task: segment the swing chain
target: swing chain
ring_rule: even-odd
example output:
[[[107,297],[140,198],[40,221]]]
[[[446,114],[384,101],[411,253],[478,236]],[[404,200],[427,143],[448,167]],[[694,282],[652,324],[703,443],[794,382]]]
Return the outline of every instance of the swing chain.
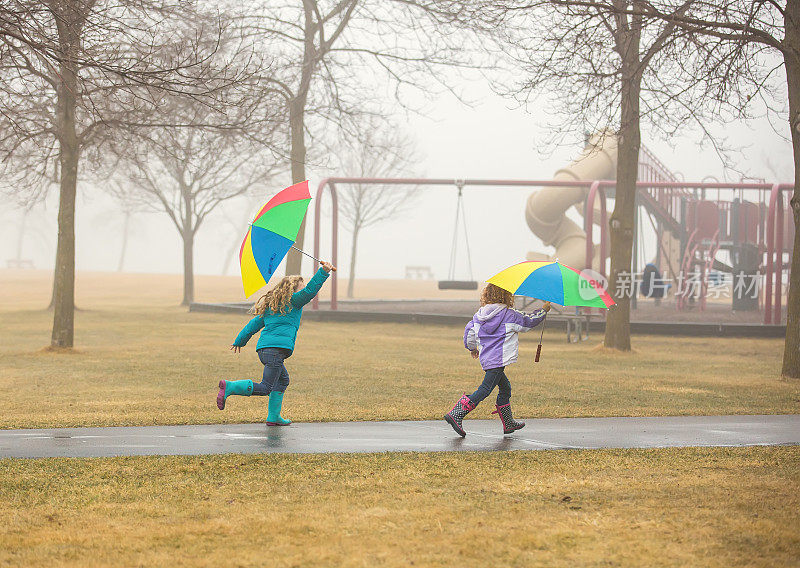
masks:
[[[463,226],[470,279],[474,279],[471,262],[471,253],[469,243],[465,211],[463,204],[463,189],[466,184],[464,179],[455,179],[454,182],[458,190],[457,205],[455,213],[455,218],[448,277],[451,280],[455,280],[458,240],[458,232],[460,221]]]

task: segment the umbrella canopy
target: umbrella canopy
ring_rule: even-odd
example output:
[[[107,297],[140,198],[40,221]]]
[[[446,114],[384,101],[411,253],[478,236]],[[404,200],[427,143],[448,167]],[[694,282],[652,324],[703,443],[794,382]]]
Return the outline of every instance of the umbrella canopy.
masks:
[[[245,297],[249,297],[267,283],[293,244],[305,215],[311,198],[307,180],[283,189],[264,205],[252,222],[243,241],[239,254],[241,273]]]
[[[495,285],[516,295],[522,295],[565,306],[580,306],[608,308],[616,304],[600,284],[572,268],[557,261],[527,261],[512,266],[491,277],[487,282]]]

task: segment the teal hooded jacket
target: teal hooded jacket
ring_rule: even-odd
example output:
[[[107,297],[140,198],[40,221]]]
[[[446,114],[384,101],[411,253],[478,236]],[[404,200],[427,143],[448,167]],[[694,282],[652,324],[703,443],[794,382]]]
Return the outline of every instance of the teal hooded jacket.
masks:
[[[313,299],[329,276],[328,272],[320,268],[304,288],[293,294],[284,314],[268,311],[251,319],[240,332],[233,343],[234,346],[243,347],[255,333],[263,328],[255,349],[270,347],[276,347],[294,350],[298,330],[302,313],[302,308]]]

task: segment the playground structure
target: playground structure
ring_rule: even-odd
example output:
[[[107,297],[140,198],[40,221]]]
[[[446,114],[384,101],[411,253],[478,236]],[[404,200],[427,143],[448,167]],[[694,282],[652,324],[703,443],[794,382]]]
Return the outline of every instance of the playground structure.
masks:
[[[677,280],[674,290],[675,305],[678,310],[687,310],[695,304],[704,311],[711,277],[724,273],[731,275],[732,309],[737,310],[756,310],[763,299],[764,323],[779,323],[781,319],[783,272],[788,266],[794,239],[794,223],[782,191],[793,189],[792,185],[740,183],[731,184],[709,183],[688,184],[680,182],[646,147],[642,147],[639,161],[637,204],[637,227],[631,285],[636,286],[637,252],[644,248],[641,219],[648,218],[656,241],[656,254],[642,263],[652,266],[648,295],[660,298],[671,288],[670,280]],[[555,248],[554,258],[578,269],[590,268],[605,276],[607,267],[607,214],[606,195],[613,197],[614,183],[605,181],[586,187],[584,180],[608,180],[616,176],[617,142],[613,135],[601,133],[590,137],[581,155],[568,166],[557,171],[553,181],[574,181],[574,186],[544,187],[529,196],[525,213],[528,226],[544,243]],[[583,230],[565,214],[573,205],[585,218]],[[592,238],[595,220],[599,220],[599,247]],[[760,274],[765,276],[764,295],[759,294]],[[746,200],[745,191],[757,194],[756,199]],[[529,260],[540,260],[541,254],[529,253]],[[716,190],[716,199],[706,198],[712,190]],[[727,254],[727,263],[720,259],[720,251]]]
[[[788,273],[794,237],[794,223],[788,203],[788,194],[793,188],[792,184],[701,182],[681,182],[644,146],[640,156],[633,262],[629,284],[634,306],[640,290],[638,258],[646,247],[644,221],[649,220],[649,232],[655,241],[655,253],[642,261],[654,277],[645,296],[660,298],[653,289],[672,295],[676,310],[705,310],[709,289],[730,277],[731,309],[735,311],[762,310],[764,324],[781,324],[785,277]],[[605,277],[609,266],[608,199],[614,196],[616,160],[616,141],[613,136],[602,134],[590,138],[581,156],[568,166],[557,171],[553,180],[505,180],[394,178],[325,178],[317,188],[315,211],[314,256],[320,256],[320,224],[322,198],[327,188],[332,202],[331,259],[336,264],[338,252],[338,210],[336,185],[350,183],[392,185],[412,185],[457,188],[460,192],[467,187],[533,188],[524,212],[529,227],[544,243],[555,248],[554,258],[577,269],[591,269]],[[331,284],[331,310],[337,310],[337,278],[334,272]],[[582,228],[566,215],[573,206],[583,218]],[[528,253],[528,258],[538,260],[549,257],[540,253]],[[313,308],[318,309],[319,303],[315,298]]]
[[[529,195],[525,210],[525,219],[530,229],[544,244],[556,248],[552,258],[557,258],[563,263],[578,269],[591,268],[602,273],[606,234],[601,232],[601,246],[594,246],[591,237],[591,226],[587,231],[587,224],[582,228],[567,216],[567,211],[573,207],[588,221],[589,225],[594,225],[594,219],[605,219],[605,199],[596,200],[597,188],[585,185],[584,180],[609,180],[615,177],[617,162],[617,142],[614,136],[601,133],[591,137],[580,156],[569,165],[558,170],[554,175],[553,181],[573,184],[543,187]],[[532,252],[528,254],[528,260],[546,260],[552,257],[538,252]]]

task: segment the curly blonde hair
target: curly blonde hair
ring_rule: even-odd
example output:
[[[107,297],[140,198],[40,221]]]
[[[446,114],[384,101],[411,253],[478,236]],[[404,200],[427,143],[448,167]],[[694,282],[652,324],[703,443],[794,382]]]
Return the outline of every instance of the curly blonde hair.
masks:
[[[256,315],[262,315],[268,311],[282,315],[286,313],[286,309],[290,302],[292,296],[299,288],[303,281],[303,277],[295,275],[296,276],[286,276],[281,281],[258,300],[250,310],[249,313]]]
[[[512,293],[501,288],[493,284],[487,284],[482,291],[480,297],[481,307],[490,304],[504,304],[510,308],[514,308],[514,297]]]

